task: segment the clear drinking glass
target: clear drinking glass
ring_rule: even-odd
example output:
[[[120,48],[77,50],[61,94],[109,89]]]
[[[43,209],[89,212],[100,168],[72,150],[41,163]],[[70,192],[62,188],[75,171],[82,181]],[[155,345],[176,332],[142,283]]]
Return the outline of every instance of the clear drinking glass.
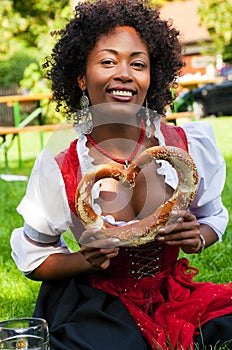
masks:
[[[49,350],[49,335],[48,326],[46,320],[39,318],[16,318],[0,322],[0,349],[11,349],[18,350],[16,349],[25,350]]]

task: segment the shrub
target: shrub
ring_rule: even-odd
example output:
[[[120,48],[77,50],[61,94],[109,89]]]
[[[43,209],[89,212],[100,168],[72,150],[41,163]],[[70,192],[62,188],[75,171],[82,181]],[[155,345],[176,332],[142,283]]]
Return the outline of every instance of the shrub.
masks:
[[[21,51],[17,52],[10,57],[9,59],[0,61],[0,86],[7,87],[18,85],[19,85],[20,80],[23,79],[24,71],[27,66],[31,63],[33,62],[37,62],[36,58],[32,55],[30,54],[28,50],[25,52]]]

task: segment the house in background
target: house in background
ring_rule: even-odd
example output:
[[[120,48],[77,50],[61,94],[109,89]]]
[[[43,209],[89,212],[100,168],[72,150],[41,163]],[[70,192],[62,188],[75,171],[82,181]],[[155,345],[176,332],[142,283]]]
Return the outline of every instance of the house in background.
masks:
[[[207,54],[207,48],[210,44],[211,40],[208,31],[202,26],[200,26],[200,17],[198,13],[199,0],[187,0],[183,1],[177,0],[179,1],[169,2],[160,9],[161,16],[166,20],[170,18],[173,19],[173,24],[180,32],[182,41],[185,48],[185,56],[186,66],[183,71],[183,74],[188,75],[197,75],[213,77],[217,74],[216,65],[219,70],[218,63],[220,65],[216,57],[209,54]]]

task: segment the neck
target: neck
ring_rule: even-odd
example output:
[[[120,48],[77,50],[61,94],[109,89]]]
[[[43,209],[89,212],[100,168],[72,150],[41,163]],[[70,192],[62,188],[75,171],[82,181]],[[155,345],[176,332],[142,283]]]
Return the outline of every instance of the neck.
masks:
[[[111,124],[102,125],[95,127],[94,128],[91,134],[91,136],[97,143],[110,139],[128,139],[136,141],[139,138],[141,130],[141,126],[136,124],[133,125],[125,123],[109,123]]]
[[[101,140],[96,140],[96,134],[92,133],[91,135],[86,135],[88,140],[92,146],[105,156],[118,163],[123,164],[126,168],[129,164],[135,157],[139,151],[143,143],[145,135],[145,127],[144,122],[145,121],[141,120],[141,127],[133,127],[136,131],[136,139],[135,141],[134,136],[130,131],[130,136],[125,138],[125,134],[128,135],[128,132],[124,131],[124,135],[122,137],[123,131],[115,133],[113,134],[116,135],[116,139],[112,135],[106,134],[107,138],[104,139],[104,136],[101,128]],[[118,152],[122,152],[124,154],[124,158],[119,157],[114,155],[116,152],[118,155]],[[111,142],[104,142],[108,140]],[[131,140],[134,142],[131,144]],[[132,145],[132,151],[130,149]],[[135,147],[135,142],[137,143]],[[129,145],[128,143],[129,140]]]
[[[101,141],[105,134],[104,138],[118,138],[122,137],[132,139],[132,135],[135,141],[139,134],[139,130],[141,126],[137,118],[138,106],[130,105],[125,107],[124,104],[116,103],[109,104],[105,104],[99,105],[94,106],[92,113],[94,126],[93,131],[90,135],[97,141]],[[130,110],[126,112],[123,108],[123,106],[126,110],[126,107]]]

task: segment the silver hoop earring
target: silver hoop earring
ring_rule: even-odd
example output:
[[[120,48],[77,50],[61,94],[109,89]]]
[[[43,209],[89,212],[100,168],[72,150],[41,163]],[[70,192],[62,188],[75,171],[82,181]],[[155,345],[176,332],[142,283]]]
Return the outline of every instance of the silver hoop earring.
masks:
[[[152,134],[151,125],[150,115],[148,105],[147,98],[146,100],[145,114],[146,118],[146,124],[145,133],[147,138],[151,138]]]
[[[74,125],[76,125],[79,130],[80,133],[85,134],[89,134],[92,132],[93,128],[93,124],[92,115],[89,109],[89,100],[87,95],[86,95],[84,89],[83,91],[83,95],[81,96],[79,104],[81,109],[77,112],[75,113],[74,120]]]

